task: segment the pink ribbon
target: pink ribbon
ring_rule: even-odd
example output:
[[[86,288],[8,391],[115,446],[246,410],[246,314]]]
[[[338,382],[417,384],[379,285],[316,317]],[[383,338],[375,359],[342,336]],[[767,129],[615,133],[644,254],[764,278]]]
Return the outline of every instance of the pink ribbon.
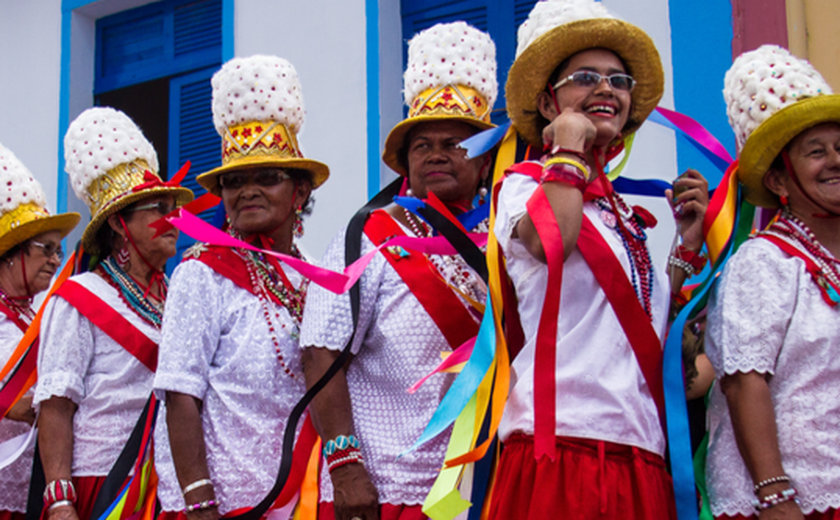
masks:
[[[465,342],[442,361],[435,369],[412,385],[406,392],[413,394],[431,377],[436,374],[446,370],[459,364],[467,361],[472,353],[476,338],[474,337]]]
[[[313,282],[336,294],[341,294],[349,290],[361,276],[368,264],[379,250],[385,247],[401,247],[425,254],[433,254],[452,255],[458,252],[444,237],[420,238],[403,236],[390,239],[348,266],[340,273],[313,265],[292,256],[268,250],[261,249],[235,238],[205,222],[198,217],[186,211],[178,211],[179,214],[166,218],[172,225],[199,242],[217,246],[242,248],[272,256],[285,263]],[[487,235],[470,233],[469,238],[481,248],[486,244]]]

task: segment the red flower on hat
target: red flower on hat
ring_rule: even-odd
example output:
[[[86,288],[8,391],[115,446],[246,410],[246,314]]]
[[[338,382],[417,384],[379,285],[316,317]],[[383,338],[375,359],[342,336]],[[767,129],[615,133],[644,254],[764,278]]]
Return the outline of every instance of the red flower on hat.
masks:
[[[252,130],[249,128],[244,128],[242,131],[242,136],[245,137],[250,137],[252,134]]]
[[[473,102],[477,108],[482,106],[482,102],[480,98],[478,96],[474,96],[473,101]]]

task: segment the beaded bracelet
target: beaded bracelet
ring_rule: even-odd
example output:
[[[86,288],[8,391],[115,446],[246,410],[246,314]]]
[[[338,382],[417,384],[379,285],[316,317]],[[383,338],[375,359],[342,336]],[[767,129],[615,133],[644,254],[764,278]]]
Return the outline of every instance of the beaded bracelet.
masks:
[[[761,481],[754,485],[754,492],[756,495],[759,491],[761,489],[772,484],[784,482],[790,482],[791,478],[786,475],[779,475],[781,476],[772,477]]]
[[[49,507],[55,503],[61,501],[67,501],[71,504],[75,503],[77,499],[76,491],[73,483],[71,480],[63,479],[58,479],[50,482],[45,488],[43,495],[44,507]]]
[[[360,448],[360,441],[353,435],[346,436],[341,435],[332,440],[328,441],[323,448],[323,454],[326,459],[337,450],[345,449],[349,447]]]
[[[753,505],[756,511],[759,512],[773,507],[789,501],[795,501],[798,505],[799,501],[797,498],[798,493],[795,488],[791,487],[781,492],[773,494],[753,501]]]
[[[675,256],[691,264],[697,273],[702,270],[706,264],[707,260],[705,256],[696,253],[681,245],[679,245],[674,252]]]
[[[208,509],[213,507],[217,507],[220,505],[219,502],[214,499],[212,499],[189,505],[188,504],[184,510],[184,513],[189,513],[200,510]]]
[[[587,181],[578,168],[568,164],[553,164],[544,168],[540,178],[540,183],[559,182],[571,185],[583,193],[587,187]]]
[[[347,453],[340,457],[336,457],[334,456],[327,460],[328,471],[331,473],[336,469],[347,464],[357,463],[364,464],[363,458],[360,450],[352,448],[350,448]]]
[[[697,272],[693,266],[688,262],[673,255],[669,257],[669,265],[677,267],[681,269],[685,272],[687,276],[691,277],[695,276]]]
[[[545,162],[543,166],[543,172],[555,165],[570,165],[580,171],[583,176],[585,181],[588,182],[592,174],[586,164],[566,157],[552,157]]]

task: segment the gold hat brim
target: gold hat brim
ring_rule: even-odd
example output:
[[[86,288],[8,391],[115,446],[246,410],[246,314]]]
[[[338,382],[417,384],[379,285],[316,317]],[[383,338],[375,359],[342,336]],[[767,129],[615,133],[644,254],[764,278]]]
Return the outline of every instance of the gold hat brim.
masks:
[[[480,130],[484,130],[497,127],[494,123],[485,122],[475,118],[467,116],[459,116],[443,114],[417,116],[403,120],[392,129],[386,139],[383,154],[383,162],[399,175],[403,176],[407,175],[407,167],[400,162],[400,153],[405,145],[405,140],[408,134],[416,125],[429,122],[448,121],[464,122]]]
[[[190,202],[195,198],[193,192],[187,188],[179,187],[156,187],[129,193],[104,207],[96,214],[92,216],[83,233],[81,241],[85,251],[93,255],[98,255],[100,252],[96,244],[96,236],[101,226],[106,223],[108,217],[131,205],[144,199],[159,195],[173,195],[178,208]]]
[[[209,192],[221,197],[221,189],[218,178],[222,174],[244,169],[267,166],[289,169],[298,169],[308,171],[312,176],[312,188],[315,189],[322,185],[329,177],[329,167],[325,164],[311,159],[290,157],[281,158],[262,155],[258,156],[241,158],[197,176],[196,181]]]
[[[587,19],[560,25],[543,34],[531,43],[514,62],[509,72],[506,87],[506,103],[509,116],[518,133],[532,145],[542,146],[542,135],[539,126],[541,119],[537,106],[537,96],[545,90],[552,72],[566,59],[581,51],[598,48],[610,50],[620,57],[628,67],[627,71],[637,82],[631,94],[633,105],[627,122],[622,131],[622,136],[626,137],[637,130],[658,104],[664,90],[664,75],[659,54],[651,38],[638,27],[618,19]]]
[[[758,207],[771,208],[779,208],[779,198],[764,186],[763,179],[775,159],[788,144],[792,140],[802,132],[821,123],[833,122],[840,123],[840,95],[822,95],[815,97],[803,99],[780,110],[759,125],[749,136],[740,154],[738,172],[738,180],[744,187],[744,195],[747,201]]]
[[[15,246],[43,233],[54,231],[59,231],[62,239],[66,237],[76,226],[79,223],[81,216],[77,213],[70,212],[61,214],[49,216],[28,221],[17,226],[2,236],[0,236],[0,256],[2,256]]]

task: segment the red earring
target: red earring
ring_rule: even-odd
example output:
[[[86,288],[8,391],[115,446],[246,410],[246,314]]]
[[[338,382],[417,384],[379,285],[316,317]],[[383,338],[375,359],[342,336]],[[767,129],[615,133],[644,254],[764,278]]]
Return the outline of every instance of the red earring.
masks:
[[[783,195],[781,195],[780,198],[780,202],[783,207],[789,206],[788,205],[788,197]]]

